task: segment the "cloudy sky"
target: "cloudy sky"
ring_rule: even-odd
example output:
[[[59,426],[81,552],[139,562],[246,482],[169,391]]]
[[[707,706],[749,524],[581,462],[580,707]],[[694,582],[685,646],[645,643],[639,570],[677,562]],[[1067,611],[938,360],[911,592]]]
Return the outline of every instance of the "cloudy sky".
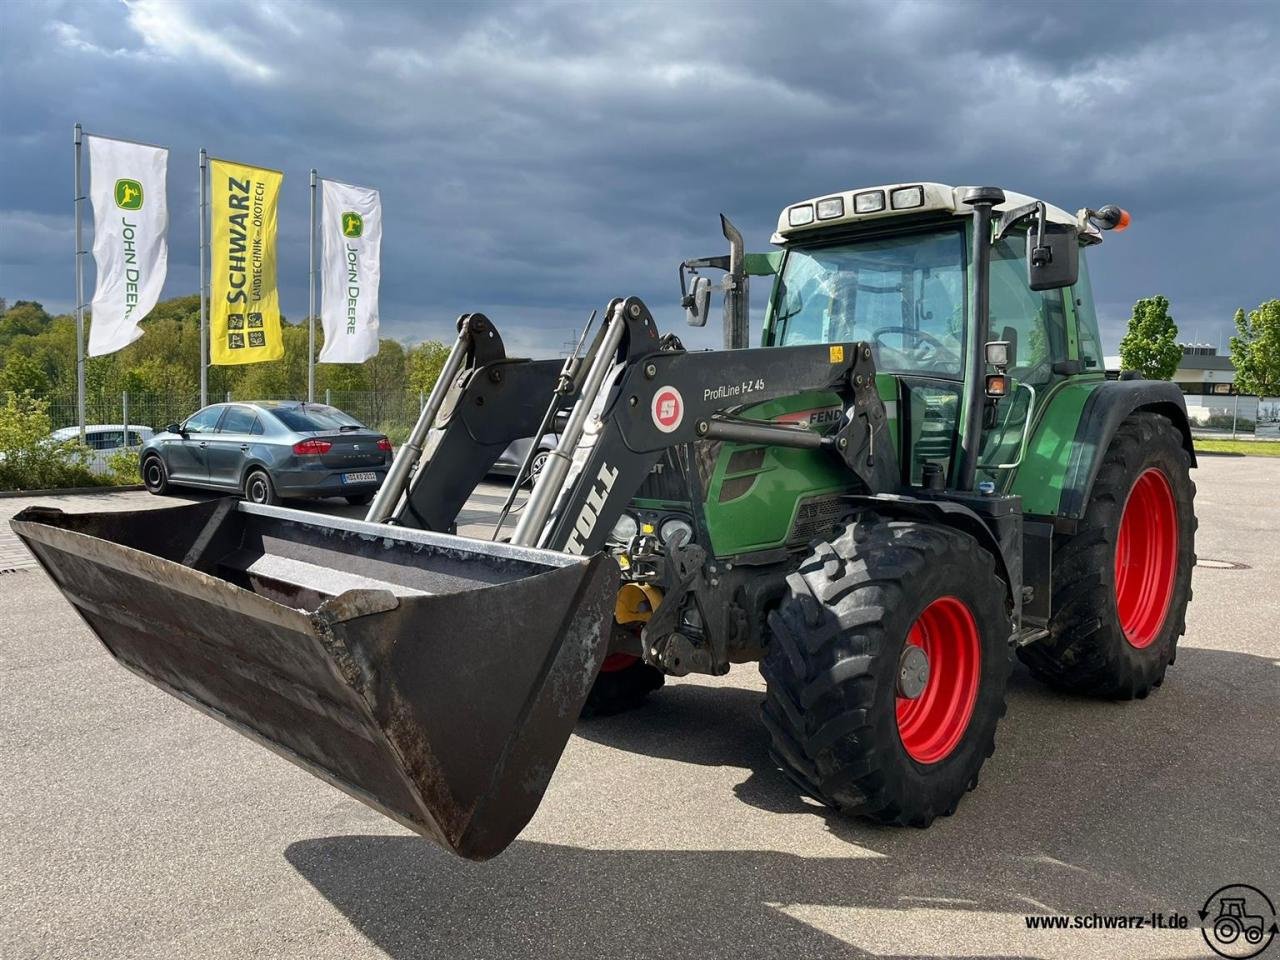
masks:
[[[588,312],[616,295],[642,295],[667,328],[680,322],[675,266],[681,258],[723,252],[716,213],[726,211],[743,229],[750,249],[764,250],[779,209],[791,201],[854,186],[918,179],[997,184],[1073,209],[1117,201],[1134,214],[1134,227],[1094,252],[1091,265],[1109,354],[1137,297],[1167,295],[1185,336],[1217,343],[1236,308],[1280,296],[1280,6],[1274,3],[894,2],[834,3],[351,3],[6,0],[0,9],[0,297],[40,300],[55,311],[73,307],[72,127],[170,145],[170,268],[166,297],[197,290],[197,151],[282,169],[286,175],[280,222],[282,308],[293,319],[306,314],[307,171],[380,188],[385,206],[382,332],[408,340],[446,336],[457,313],[483,309],[523,350],[553,353]]]

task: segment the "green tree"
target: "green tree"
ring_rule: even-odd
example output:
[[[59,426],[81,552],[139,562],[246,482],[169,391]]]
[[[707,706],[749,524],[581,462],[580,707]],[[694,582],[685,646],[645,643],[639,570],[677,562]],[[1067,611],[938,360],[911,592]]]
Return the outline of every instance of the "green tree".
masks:
[[[1238,334],[1230,339],[1232,361],[1236,372],[1236,386],[1239,392],[1263,396],[1280,396],[1280,299],[1272,299],[1246,314],[1243,309],[1237,310],[1234,319]]]
[[[15,352],[6,358],[0,369],[0,394],[7,393],[45,395],[49,388],[49,379],[43,364],[33,356]]]
[[[1169,312],[1169,302],[1163,295],[1138,300],[1134,306],[1127,333],[1120,343],[1120,356],[1122,369],[1136,371],[1149,380],[1167,380],[1171,378],[1182,358],[1182,351],[1177,341],[1178,328]]]
[[[409,370],[408,374],[410,388],[421,393],[428,393],[434,386],[439,376],[450,349],[446,344],[436,340],[429,340],[418,344],[409,351],[408,358]]]

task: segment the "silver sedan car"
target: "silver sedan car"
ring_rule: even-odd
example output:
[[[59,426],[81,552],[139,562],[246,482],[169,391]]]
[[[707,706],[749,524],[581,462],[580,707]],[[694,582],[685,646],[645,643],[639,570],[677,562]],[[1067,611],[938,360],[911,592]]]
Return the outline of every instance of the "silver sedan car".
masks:
[[[369,429],[337,408],[323,404],[292,401],[215,403],[200,410],[180,424],[171,424],[146,442],[140,453],[140,472],[146,488],[154,494],[164,494],[174,485],[238,493],[251,502],[270,504],[285,498],[342,496],[351,504],[369,503],[384,478],[392,460],[392,447],[387,437]]]

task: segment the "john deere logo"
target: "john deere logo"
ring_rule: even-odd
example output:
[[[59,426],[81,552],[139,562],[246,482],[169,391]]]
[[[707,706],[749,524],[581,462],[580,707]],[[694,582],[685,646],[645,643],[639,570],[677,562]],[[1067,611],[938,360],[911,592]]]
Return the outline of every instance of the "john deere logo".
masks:
[[[143,188],[139,181],[131,179],[118,179],[115,184],[114,196],[117,206],[126,210],[135,210],[140,209],[143,203]]]
[[[342,214],[342,230],[345,237],[352,238],[358,238],[362,235],[363,229],[363,217],[357,213],[348,211]]]

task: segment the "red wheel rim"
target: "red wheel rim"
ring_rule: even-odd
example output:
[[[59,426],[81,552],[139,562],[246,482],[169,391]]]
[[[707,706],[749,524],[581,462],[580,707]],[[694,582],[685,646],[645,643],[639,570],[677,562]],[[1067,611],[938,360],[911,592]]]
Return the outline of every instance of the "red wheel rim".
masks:
[[[600,669],[600,673],[608,673],[620,671],[630,666],[640,659],[633,655],[622,653],[615,653],[607,656],[603,662]]]
[[[956,749],[969,725],[978,693],[981,661],[979,634],[976,622],[968,606],[956,597],[946,596],[933,601],[923,612],[908,633],[907,642],[923,648],[929,662],[929,676],[922,694],[914,699],[899,697],[896,702],[896,716],[899,736],[906,753],[919,763],[930,764],[943,760]]]
[[[1117,538],[1115,558],[1115,587],[1118,618],[1126,639],[1135,648],[1144,648],[1154,642],[1163,627],[1172,596],[1176,572],[1178,545],[1177,512],[1170,484],[1164,473],[1156,468],[1148,468],[1136,479],[1125,504]]]

